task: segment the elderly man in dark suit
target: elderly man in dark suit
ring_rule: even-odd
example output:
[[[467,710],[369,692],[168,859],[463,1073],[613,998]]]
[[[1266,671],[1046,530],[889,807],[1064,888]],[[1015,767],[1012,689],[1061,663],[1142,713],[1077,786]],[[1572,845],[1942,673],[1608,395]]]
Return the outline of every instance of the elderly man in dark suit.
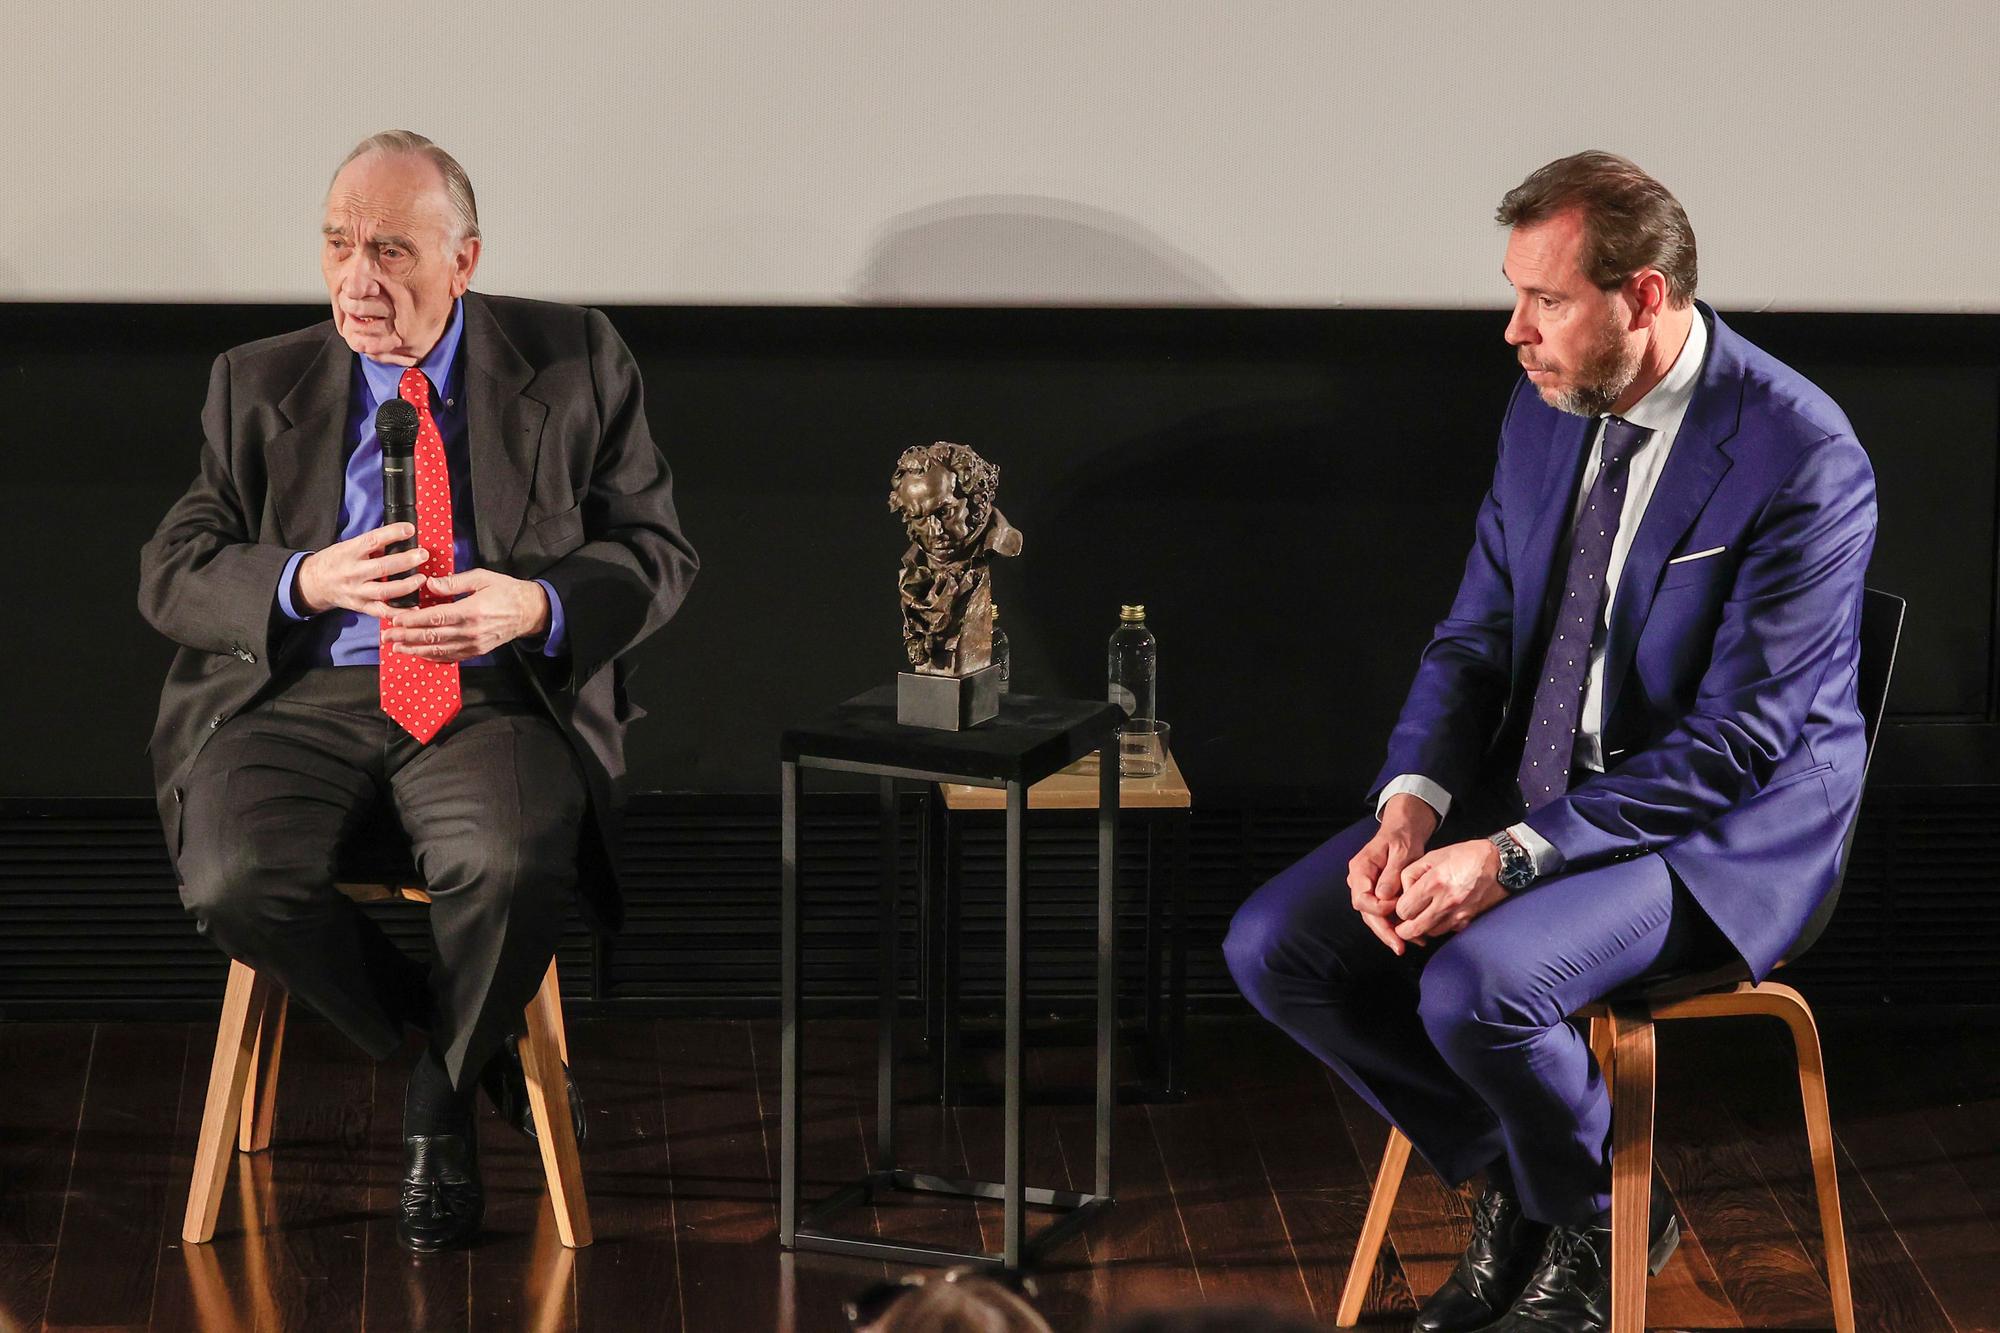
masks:
[[[512,1043],[504,1041],[545,972],[573,892],[599,927],[615,928],[621,912],[611,862],[628,703],[623,658],[679,608],[698,566],[677,520],[669,471],[647,428],[638,368],[602,313],[469,292],[482,248],[473,191],[457,161],[423,136],[393,130],[362,141],[335,174],[326,199],[321,251],[333,319],[308,329],[230,350],[214,363],[198,476],[142,551],[140,608],[180,648],[165,684],[152,745],[160,809],[189,910],[220,948],[271,976],[379,1059],[402,1047],[406,1025],[429,1034],[407,1083],[401,1240],[419,1251],[459,1244],[476,1231],[483,1205],[470,1115],[475,1084],[525,1121]],[[426,969],[401,952],[334,888],[338,849],[384,800],[407,832],[432,899],[433,958]],[[416,523],[385,524],[378,409],[398,397],[416,414]]]

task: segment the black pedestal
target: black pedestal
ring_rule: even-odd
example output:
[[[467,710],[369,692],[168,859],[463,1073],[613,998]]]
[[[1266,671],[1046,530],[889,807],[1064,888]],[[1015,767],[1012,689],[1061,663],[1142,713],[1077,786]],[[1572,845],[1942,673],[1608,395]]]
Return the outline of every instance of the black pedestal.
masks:
[[[897,720],[901,725],[959,731],[980,725],[997,716],[1000,696],[1000,668],[989,666],[965,676],[907,672],[899,673],[897,681]]]

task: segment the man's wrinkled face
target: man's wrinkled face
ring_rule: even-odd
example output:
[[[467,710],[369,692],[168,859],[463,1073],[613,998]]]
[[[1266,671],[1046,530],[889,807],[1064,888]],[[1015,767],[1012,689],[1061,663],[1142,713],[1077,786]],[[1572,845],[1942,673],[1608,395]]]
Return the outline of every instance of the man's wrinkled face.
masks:
[[[934,558],[949,558],[962,550],[969,537],[966,523],[968,506],[957,492],[955,475],[948,467],[933,465],[924,471],[907,473],[897,484],[897,500],[911,537]]]
[[[442,335],[455,300],[467,290],[481,251],[478,237],[462,237],[439,170],[427,159],[417,154],[368,153],[343,167],[328,191],[323,229],[322,264],[337,330],[353,350],[385,362],[408,366],[420,362]]]
[[[1573,209],[1538,223],[1511,230],[1502,271],[1515,290],[1515,305],[1504,335],[1543,401],[1558,410],[1582,416],[1600,415],[1616,403],[1638,376],[1645,340],[1631,330],[1632,308],[1622,289],[1606,292],[1584,274],[1580,260],[1585,235],[1581,214]]]

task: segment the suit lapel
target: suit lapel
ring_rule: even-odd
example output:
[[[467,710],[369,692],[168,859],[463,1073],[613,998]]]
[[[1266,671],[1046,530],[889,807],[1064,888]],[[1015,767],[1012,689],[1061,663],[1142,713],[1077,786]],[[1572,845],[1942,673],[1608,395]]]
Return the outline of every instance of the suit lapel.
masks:
[[[277,406],[289,425],[265,445],[271,506],[279,544],[317,551],[336,539],[344,480],[344,445],[354,354],[329,324],[325,343],[307,371]]]
[[[532,485],[546,406],[522,393],[533,378],[533,370],[505,335],[483,298],[469,291],[464,298],[467,423],[477,547],[482,563],[497,564],[511,552],[522,523]]]
[[[1604,667],[1604,720],[1611,719],[1668,558],[1699,515],[1732,464],[1723,447],[1736,433],[1741,406],[1743,366],[1732,345],[1733,337],[1717,317],[1712,324],[1709,350],[1698,385],[1623,566],[1610,620]]]
[[[1515,581],[1515,624],[1528,627],[1528,632],[1515,635],[1513,647],[1513,678],[1517,683],[1532,675],[1540,664],[1527,661],[1528,654],[1539,647],[1544,628],[1541,623],[1551,581],[1566,564],[1560,557],[1561,543],[1568,527],[1594,424],[1592,419],[1560,414],[1552,429],[1546,464],[1522,551],[1512,566],[1524,575]]]

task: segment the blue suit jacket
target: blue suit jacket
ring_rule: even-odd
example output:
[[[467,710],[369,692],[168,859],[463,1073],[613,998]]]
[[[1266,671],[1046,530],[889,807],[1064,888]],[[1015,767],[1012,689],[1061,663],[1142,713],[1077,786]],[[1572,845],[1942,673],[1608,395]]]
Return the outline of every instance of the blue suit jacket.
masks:
[[[1525,820],[1565,857],[1563,874],[1657,851],[1761,979],[1778,963],[1834,882],[1843,836],[1859,800],[1866,741],[1856,696],[1859,609],[1877,523],[1873,470],[1842,411],[1808,380],[1744,340],[1701,304],[1712,338],[1691,404],[1629,551],[1611,612],[1605,662],[1603,740],[1607,769]],[[1529,710],[1551,585],[1589,444],[1591,422],[1547,407],[1524,377],[1509,402],[1492,486],[1478,513],[1475,543],[1453,605],[1425,650],[1374,790],[1401,773],[1423,774],[1456,796],[1510,784],[1521,753],[1517,720]],[[1718,547],[1720,554],[1669,566],[1670,559]]]

